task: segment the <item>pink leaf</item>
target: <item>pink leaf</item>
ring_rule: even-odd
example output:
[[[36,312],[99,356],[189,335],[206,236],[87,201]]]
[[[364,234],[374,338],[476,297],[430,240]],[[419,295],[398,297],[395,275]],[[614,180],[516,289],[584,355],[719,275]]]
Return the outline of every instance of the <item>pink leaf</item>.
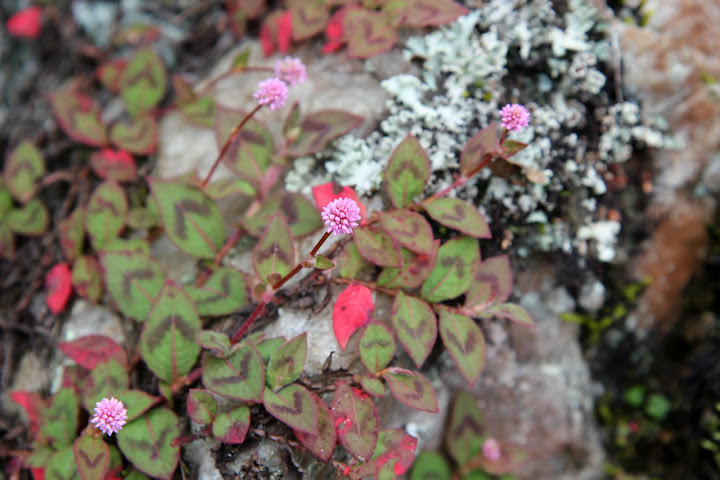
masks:
[[[346,41],[343,23],[346,15],[350,8],[346,6],[336,11],[332,16],[328,22],[325,32],[328,41],[324,46],[322,52],[325,54],[333,52],[339,49]]]
[[[137,174],[137,170],[135,162],[130,153],[126,150],[115,150],[106,148],[92,154],[90,158],[90,165],[94,172],[100,177],[104,179],[114,179],[120,182],[126,182],[134,180]]]
[[[287,52],[289,48],[292,35],[292,14],[289,9],[280,16],[277,22],[277,33],[278,51],[283,54]]]
[[[342,350],[346,348],[348,342],[353,333],[359,328],[365,325],[369,320],[374,307],[370,289],[362,285],[352,284],[347,287],[338,297],[333,308],[333,327],[336,338]]]
[[[270,26],[268,20],[261,25],[260,31],[260,41],[263,53],[265,57],[269,57],[275,50],[275,44],[274,44],[272,27]]]
[[[55,314],[59,313],[64,309],[71,294],[71,273],[66,263],[59,263],[52,268],[48,273],[46,277],[45,284],[47,295],[46,302],[51,311]]]
[[[62,342],[58,343],[58,347],[63,353],[74,361],[77,365],[90,370],[94,369],[97,364],[114,359],[124,366],[128,366],[128,360],[126,350],[109,337],[98,335],[88,335],[69,342]]]
[[[30,426],[30,430],[37,435],[39,427],[43,411],[47,408],[45,402],[39,394],[34,392],[16,391],[10,393],[10,398],[16,403],[22,407],[29,420]]]
[[[42,11],[40,7],[36,6],[32,6],[19,11],[13,15],[6,23],[7,32],[11,35],[20,38],[37,38],[40,34],[42,23]]]
[[[349,198],[357,202],[360,209],[361,225],[366,223],[367,213],[366,208],[363,203],[359,201],[356,193],[351,187],[345,186],[344,187],[334,182],[330,182],[312,187],[312,191],[315,202],[318,208],[322,208],[334,200],[341,197]]]

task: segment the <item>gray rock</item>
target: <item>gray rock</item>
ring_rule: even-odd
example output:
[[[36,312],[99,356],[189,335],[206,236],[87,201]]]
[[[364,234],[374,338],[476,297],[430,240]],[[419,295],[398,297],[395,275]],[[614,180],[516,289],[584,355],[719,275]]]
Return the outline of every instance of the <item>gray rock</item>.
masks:
[[[582,286],[579,294],[578,303],[584,309],[590,312],[596,312],[603,306],[605,299],[605,286],[598,279],[593,279]]]

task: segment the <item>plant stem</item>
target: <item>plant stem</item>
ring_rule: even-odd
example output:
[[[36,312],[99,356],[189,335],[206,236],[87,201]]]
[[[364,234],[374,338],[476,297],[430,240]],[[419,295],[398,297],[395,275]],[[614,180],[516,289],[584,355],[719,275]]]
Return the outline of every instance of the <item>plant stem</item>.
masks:
[[[243,73],[248,72],[274,72],[274,68],[270,67],[250,66],[238,70],[232,69],[222,74],[208,83],[201,89],[195,94],[199,97],[205,95],[212,89],[221,81],[234,75]]]
[[[213,165],[201,185],[201,188],[205,188],[224,155],[225,155],[227,151],[249,119],[262,107],[262,105],[258,105],[244,117],[238,125],[233,128],[227,140],[223,146]]]
[[[231,345],[233,345],[243,338],[254,322],[264,312],[266,304],[272,299],[272,295],[268,300],[262,300],[236,333],[233,336],[231,340]],[[303,267],[302,262],[294,267],[291,271],[275,284],[271,286],[273,292],[279,289],[289,280],[299,272]],[[330,236],[330,232],[325,232],[323,236],[317,243],[308,256],[312,257],[316,255],[319,249]]]
[[[214,259],[214,263],[219,266],[221,263],[223,258],[236,243],[243,237],[244,233],[244,229],[240,226],[234,233],[226,242],[220,250]]]

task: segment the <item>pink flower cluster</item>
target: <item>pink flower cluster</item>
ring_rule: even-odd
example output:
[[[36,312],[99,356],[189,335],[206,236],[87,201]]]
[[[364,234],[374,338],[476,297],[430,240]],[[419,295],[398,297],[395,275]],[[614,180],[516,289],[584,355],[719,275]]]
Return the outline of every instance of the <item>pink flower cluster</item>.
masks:
[[[280,79],[286,82],[288,85],[293,86],[303,83],[306,79],[306,68],[300,59],[287,56],[283,59],[277,60],[274,68],[275,76]]]
[[[489,436],[484,442],[482,448],[483,456],[488,459],[492,461],[498,460],[501,456],[501,449],[499,444],[495,438]]]
[[[324,207],[321,215],[323,220],[328,228],[326,233],[333,233],[334,235],[343,234],[351,234],[354,227],[358,226],[357,222],[361,219],[360,214],[360,210],[357,202],[349,198],[342,197],[334,200]]]
[[[501,119],[501,127],[517,132],[529,125],[529,119],[530,115],[526,108],[519,104],[507,104],[499,111]]]
[[[258,88],[252,97],[258,100],[259,105],[268,105],[271,110],[283,107],[287,101],[288,93],[288,85],[293,86],[304,82],[306,78],[306,67],[298,58],[287,57],[276,62],[274,70],[276,76],[258,83]]]
[[[122,402],[114,398],[109,399],[105,398],[96,403],[95,414],[90,422],[96,424],[95,427],[99,429],[106,434],[111,435],[120,431],[127,420],[127,411]]]

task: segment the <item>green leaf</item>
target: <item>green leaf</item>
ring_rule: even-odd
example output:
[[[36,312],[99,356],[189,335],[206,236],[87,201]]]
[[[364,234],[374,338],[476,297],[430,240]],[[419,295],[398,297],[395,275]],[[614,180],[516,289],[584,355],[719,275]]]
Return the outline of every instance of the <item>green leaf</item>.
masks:
[[[424,376],[417,372],[393,367],[388,369],[383,375],[394,397],[402,403],[416,410],[434,413],[439,411],[436,395],[431,383]]]
[[[165,276],[159,264],[149,256],[141,253],[121,252],[99,252],[99,259],[104,275],[104,280],[111,297],[122,314],[140,321],[145,320],[153,302],[164,285]]]
[[[476,323],[467,316],[455,314],[441,306],[439,320],[439,331],[445,345],[464,379],[473,387],[479,378],[485,363],[485,340],[482,331]]]
[[[217,104],[213,98],[209,97],[200,97],[180,105],[180,109],[185,118],[194,124],[206,128],[212,128],[215,124],[215,120],[217,113]]]
[[[507,319],[523,326],[535,329],[536,327],[532,319],[526,310],[519,305],[510,303],[500,304],[492,305],[478,313],[479,318],[490,318],[495,317]]]
[[[397,42],[397,29],[392,23],[392,18],[383,12],[379,12],[358,8],[349,10],[345,17],[343,25],[348,35],[348,58],[368,58],[388,50]]]
[[[243,219],[243,223],[251,236],[260,237],[273,215],[278,211],[282,212],[290,228],[293,237],[298,238],[306,236],[315,232],[322,228],[323,224],[319,210],[304,195],[282,191],[272,195],[264,201],[257,214],[252,217]]]
[[[121,95],[128,111],[133,118],[142,113],[151,111],[164,97],[168,82],[167,74],[161,57],[148,47],[137,50],[122,73],[120,81]]]
[[[451,480],[451,471],[447,462],[442,456],[435,452],[427,451],[422,451],[415,460],[410,476],[410,480]]]
[[[45,173],[45,165],[43,157],[40,151],[28,140],[24,140],[14,149],[10,153],[6,160],[3,172],[3,179],[6,187],[19,202],[26,203],[35,196],[37,189],[36,183]]]
[[[400,245],[420,254],[429,255],[433,255],[435,250],[432,230],[429,224],[422,215],[406,209],[402,209],[380,214],[380,224]]]
[[[242,51],[237,54],[233,60],[231,67],[232,70],[238,72],[244,70],[247,65],[248,60],[250,55],[250,49],[245,47]]]
[[[159,397],[153,396],[143,391],[129,389],[127,390],[120,390],[115,392],[114,396],[123,402],[124,405],[127,410],[127,421],[131,421],[139,417],[151,408],[163,400]]]
[[[132,237],[127,239],[119,238],[120,237],[110,240],[103,248],[103,252],[113,252],[131,254],[136,254],[146,256],[150,256],[150,247],[147,239],[136,237]]]
[[[45,468],[44,479],[49,480],[75,480],[80,477],[75,463],[72,445],[67,445],[51,455],[48,463]]]
[[[262,281],[274,284],[269,277],[274,276],[281,279],[295,266],[295,247],[291,231],[281,212],[276,212],[271,218],[253,253],[253,267],[258,278]]]
[[[646,414],[656,421],[661,422],[665,420],[672,407],[671,402],[663,395],[657,393],[653,393],[649,395],[645,409]]]
[[[322,254],[318,254],[316,258],[316,262],[314,268],[322,270],[331,269],[335,267],[335,264],[329,259],[323,255]]]
[[[261,355],[254,346],[249,345],[238,349],[230,357],[221,359],[208,354],[203,355],[203,383],[207,389],[215,393],[231,398],[256,403],[262,403],[264,388],[265,369]]]
[[[49,221],[49,216],[46,206],[38,199],[32,199],[21,208],[11,210],[7,216],[6,221],[6,225],[10,230],[23,235],[41,235],[46,231]]]
[[[115,94],[120,93],[120,79],[123,71],[127,65],[127,58],[117,58],[103,63],[96,69],[96,77],[107,90]]]
[[[48,408],[42,412],[43,420],[41,423],[40,435],[50,439],[54,448],[73,445],[72,444],[76,436],[76,431],[78,424],[78,400],[73,388],[61,388],[52,398],[51,402]]]
[[[329,17],[329,12],[328,7],[324,2],[302,1],[297,1],[290,4],[290,9],[292,21],[292,29],[293,41],[298,42],[307,39],[323,31],[327,24]]]
[[[139,155],[148,155],[154,153],[158,143],[159,131],[157,123],[153,116],[142,114],[126,122],[118,122],[113,125],[110,132],[110,139],[117,147]]]
[[[97,303],[101,297],[102,291],[102,275],[99,264],[93,256],[85,255],[78,258],[73,266],[72,275],[72,283],[75,290],[80,296],[89,300],[93,303]]]
[[[477,209],[466,202],[455,198],[442,198],[423,202],[423,206],[431,218],[443,225],[461,232],[472,237],[479,238],[491,238],[491,232],[488,224],[484,217]]]
[[[79,476],[83,480],[95,480],[104,478],[108,471],[110,459],[110,451],[109,447],[102,438],[98,437],[83,435],[78,438],[74,443],[72,449]]]
[[[359,254],[367,260],[379,266],[391,268],[400,268],[402,265],[402,259],[399,247],[391,235],[385,229],[378,227],[360,227],[353,230],[353,238]]]
[[[182,250],[190,255],[200,258],[214,258],[225,242],[225,227],[223,218],[217,206],[202,190],[185,184],[148,177],[150,187],[166,232],[172,241]]]
[[[113,358],[104,362],[99,363],[92,369],[86,379],[82,394],[82,403],[84,408],[91,413],[95,407],[97,402],[105,398],[109,398],[117,395],[119,391],[127,390],[129,382],[129,376],[125,366]]]
[[[374,376],[368,375],[361,375],[357,374],[353,376],[353,380],[358,383],[362,386],[363,390],[369,394],[373,396],[382,398],[385,394],[385,386],[383,382],[379,379]]]
[[[50,100],[53,112],[61,127],[69,137],[76,141],[92,146],[99,147],[107,146],[107,135],[106,128],[101,119],[101,112],[99,107],[92,98],[70,90],[61,90],[50,94]]]
[[[89,164],[94,173],[99,177],[103,179],[112,179],[121,182],[130,182],[135,180],[137,176],[137,167],[135,161],[130,153],[124,150],[114,150],[109,148],[105,148],[94,152],[90,155]]]
[[[268,412],[282,422],[288,425],[295,430],[312,435],[318,435],[318,408],[312,395],[306,388],[298,384],[291,384],[276,393],[270,388],[265,389],[263,404]]]
[[[401,249],[401,254],[403,261],[403,265],[398,269],[392,269],[388,268],[383,270],[378,279],[378,285],[390,288],[400,288],[410,290],[417,288],[429,277],[435,266],[437,259],[440,240],[436,240],[433,246],[434,250],[432,255],[413,254],[412,252],[406,249]]]
[[[307,355],[307,342],[306,333],[302,333],[285,343],[275,350],[270,358],[266,371],[266,384],[273,389],[287,385],[298,379],[303,370]]]
[[[298,430],[294,430],[295,435],[305,448],[313,455],[324,462],[328,462],[332,455],[337,441],[337,434],[330,410],[323,400],[316,395],[311,393],[311,396],[315,403],[317,408],[317,435],[311,435]]]
[[[195,363],[200,352],[200,347],[194,342],[202,327],[201,322],[191,299],[177,286],[168,280],[154,302],[143,328],[140,338],[140,353],[149,368],[163,381],[172,382],[189,373]]]
[[[377,444],[370,461],[353,465],[351,472],[352,478],[364,478],[372,475],[377,480],[394,480],[408,470],[415,459],[415,452],[417,445],[417,439],[411,436],[404,430],[400,428],[387,428],[379,432]]]
[[[371,266],[372,265],[368,262],[358,253],[356,244],[352,241],[347,244],[343,250],[340,261],[340,267],[339,269],[340,277],[345,278],[353,278],[364,268]]]
[[[200,316],[213,316],[226,315],[238,310],[248,304],[247,287],[245,278],[241,272],[232,268],[220,268],[211,274],[204,284],[200,287],[186,286],[184,288],[196,306]]]
[[[202,330],[197,336],[196,341],[201,347],[210,350],[215,357],[224,358],[230,354],[230,340],[227,334],[208,330]]]
[[[424,301],[414,297],[406,295],[401,290],[395,297],[391,310],[390,319],[398,340],[419,369],[431,352],[437,337],[437,320],[431,307]]]
[[[218,406],[216,400],[208,391],[201,389],[190,389],[187,398],[187,409],[188,415],[193,422],[203,426],[211,424],[217,415]]]
[[[226,444],[239,444],[243,443],[250,425],[250,411],[248,407],[243,405],[235,408],[229,411],[220,413],[213,422],[212,427],[212,433],[215,438]]]
[[[627,404],[633,407],[638,408],[643,405],[646,390],[643,385],[635,385],[624,392],[623,397],[623,401]]]
[[[255,197],[256,193],[256,189],[248,181],[238,178],[226,178],[214,182],[206,186],[204,190],[207,195],[214,199],[219,199],[237,195],[250,198]]]
[[[391,332],[387,327],[380,323],[376,322],[370,322],[364,328],[358,344],[360,359],[368,370],[373,373],[377,373],[383,369],[389,364],[393,357],[395,352],[395,342]]]
[[[15,250],[14,245],[14,236],[6,224],[0,222],[0,258],[10,259],[14,253]]]
[[[84,228],[84,209],[78,206],[75,210],[59,224],[59,230],[60,244],[65,257],[70,263],[81,254],[83,248]]]
[[[85,218],[85,228],[89,235],[91,244],[96,250],[100,250],[107,242],[117,237],[123,228],[128,207],[127,200],[123,188],[114,180],[106,180],[95,189],[88,202]]]
[[[416,138],[409,133],[392,153],[384,174],[386,190],[395,208],[403,208],[413,203],[414,197],[422,193],[430,177],[431,169],[427,154]]]
[[[474,303],[484,303],[483,296],[481,293],[476,294],[473,287],[477,284],[482,283],[489,283],[491,286],[492,303],[505,303],[512,293],[513,285],[513,277],[508,255],[501,255],[483,260],[475,275],[472,286],[468,291],[468,297],[466,300],[466,306],[470,306]],[[479,297],[477,301],[472,300]]]
[[[256,346],[263,359],[263,364],[268,364],[273,353],[282,345],[286,342],[285,338],[281,337],[277,337],[275,338],[264,339],[261,341],[257,341],[253,340],[249,342]],[[249,338],[246,340],[250,340]]]
[[[482,129],[467,142],[461,154],[460,163],[460,172],[462,176],[468,177],[473,170],[478,167],[487,156],[491,158],[501,149],[497,137],[497,126],[494,122]]]
[[[148,230],[160,225],[160,219],[158,213],[154,208],[145,208],[139,207],[137,208],[133,208],[129,210],[126,216],[126,224],[134,230]]]
[[[320,110],[308,114],[301,120],[299,133],[296,140],[288,146],[287,155],[294,158],[313,154],[319,152],[324,148],[333,140],[360,126],[364,120],[363,118],[342,110]]]
[[[170,480],[174,474],[180,455],[180,446],[172,444],[180,435],[180,430],[178,418],[172,411],[164,408],[155,408],[144,416],[126,424],[117,434],[118,447],[126,458],[140,471],[154,478]]]
[[[508,159],[523,150],[528,146],[527,144],[510,139],[505,139],[502,144],[502,150],[497,155],[505,159]]]
[[[4,219],[7,214],[13,206],[13,200],[9,190],[3,187],[2,179],[0,177],[0,218]]]
[[[377,409],[374,403],[367,394],[343,381],[339,381],[336,385],[336,389],[330,407],[340,444],[354,457],[361,462],[367,461],[371,456],[377,443],[379,428],[379,421]]]
[[[422,297],[429,302],[435,303],[454,298],[462,294],[469,288],[479,263],[480,253],[476,239],[465,236],[459,236],[447,242],[439,248],[437,261],[434,268],[422,286]]]
[[[445,435],[445,442],[447,450],[458,465],[465,465],[481,452],[486,433],[484,418],[478,407],[475,399],[471,393],[461,390],[457,395],[454,401]]]
[[[233,138],[232,142],[222,160],[224,164],[241,178],[251,183],[255,189],[260,189],[269,166],[274,148],[272,134],[264,124],[255,118],[251,118]],[[247,113],[218,106],[214,125],[218,147],[222,148],[236,127],[240,124]]]
[[[406,25],[416,27],[437,26],[447,24],[454,21],[459,17],[468,13],[468,9],[457,3],[451,0],[406,0],[403,22]]]

